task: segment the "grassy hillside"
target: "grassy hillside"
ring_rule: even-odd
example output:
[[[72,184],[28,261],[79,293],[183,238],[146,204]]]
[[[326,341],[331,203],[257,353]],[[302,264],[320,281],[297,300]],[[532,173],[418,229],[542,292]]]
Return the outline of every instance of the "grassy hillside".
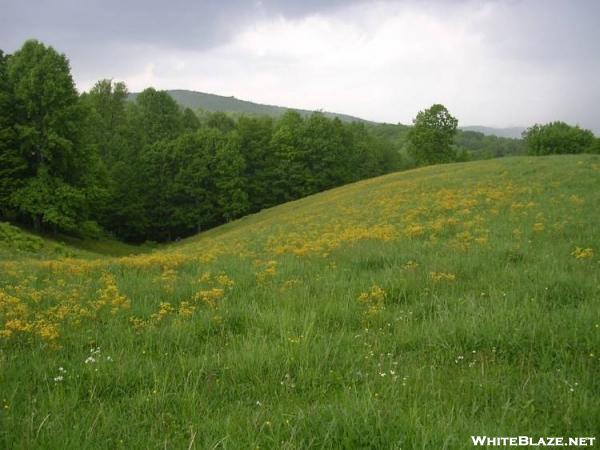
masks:
[[[510,158],[424,168],[364,181],[261,212],[149,254],[116,258],[36,260],[5,260],[0,263],[0,448],[425,448],[471,448],[470,435],[593,436],[600,421],[600,209],[600,156],[558,156],[538,158]]]
[[[150,251],[150,247],[129,245],[115,240],[99,240],[83,239],[67,236],[53,236],[43,237],[24,230],[5,222],[0,222],[0,261],[12,260],[43,259],[49,260],[59,258],[97,258],[101,256],[123,256]]]
[[[271,105],[261,104],[238,99],[232,96],[230,97],[194,91],[184,90],[168,90],[169,95],[182,106],[191,108],[193,110],[202,110],[212,112],[218,111],[236,114],[261,115],[265,115],[273,117],[278,117],[290,110],[296,111],[305,116],[310,114],[314,111]],[[336,117],[343,121],[353,122],[355,121],[368,122],[359,118],[344,114],[324,112],[324,115],[331,118]],[[137,93],[131,93],[130,99],[135,99]]]

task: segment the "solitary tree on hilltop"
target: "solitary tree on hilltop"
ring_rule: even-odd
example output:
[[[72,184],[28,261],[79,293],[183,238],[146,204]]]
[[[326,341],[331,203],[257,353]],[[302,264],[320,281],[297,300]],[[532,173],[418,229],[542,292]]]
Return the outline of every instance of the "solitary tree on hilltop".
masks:
[[[419,112],[413,122],[413,126],[409,132],[409,151],[419,165],[425,165],[449,162],[456,159],[456,153],[453,147],[453,140],[457,130],[458,120],[450,114],[446,108],[440,104],[435,104],[428,109]]]

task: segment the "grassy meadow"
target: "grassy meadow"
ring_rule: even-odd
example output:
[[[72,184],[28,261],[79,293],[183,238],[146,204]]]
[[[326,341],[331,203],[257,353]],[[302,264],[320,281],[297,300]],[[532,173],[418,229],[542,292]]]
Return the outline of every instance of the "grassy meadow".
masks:
[[[13,236],[0,241],[0,448],[13,449],[161,449],[322,449],[454,449],[471,448],[471,435],[594,436],[600,427],[600,156],[579,155],[511,158],[430,167],[384,176],[325,192],[252,215],[172,245],[127,256],[116,256],[140,250],[113,243],[82,246],[44,242],[12,229]]]

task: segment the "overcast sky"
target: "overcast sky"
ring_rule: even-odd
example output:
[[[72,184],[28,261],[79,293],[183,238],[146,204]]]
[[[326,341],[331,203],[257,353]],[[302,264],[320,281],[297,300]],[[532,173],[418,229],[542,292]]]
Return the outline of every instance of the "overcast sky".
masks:
[[[600,132],[600,0],[415,1],[305,0],[29,0],[0,0],[0,48],[9,53],[15,51],[27,38],[36,38],[68,55],[78,89],[87,90],[101,77],[125,81],[132,92],[151,86],[161,89],[190,89],[259,102],[314,110],[319,109],[350,114],[377,121],[410,123],[416,112],[436,103],[444,103],[463,125],[511,126],[561,120]]]

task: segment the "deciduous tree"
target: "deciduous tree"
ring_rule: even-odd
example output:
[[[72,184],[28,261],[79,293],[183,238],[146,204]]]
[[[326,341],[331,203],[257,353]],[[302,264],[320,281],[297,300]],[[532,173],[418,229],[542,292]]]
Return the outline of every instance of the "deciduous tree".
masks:
[[[11,202],[21,215],[29,216],[37,230],[44,224],[72,231],[86,218],[85,186],[86,174],[90,161],[81,143],[81,133],[83,118],[78,96],[70,71],[69,62],[65,56],[37,41],[31,39],[9,58],[7,68],[8,82],[12,89],[16,137],[19,153],[25,158],[27,166],[22,180],[24,184],[11,195]]]
[[[574,154],[588,152],[593,148],[595,139],[593,134],[590,130],[583,129],[578,126],[571,126],[563,122],[557,121],[542,125],[536,124],[526,130],[523,135],[528,151],[529,155],[566,154]]]
[[[456,157],[456,153],[453,147],[453,140],[457,130],[458,120],[449,113],[445,106],[439,104],[435,104],[428,109],[419,112],[413,122],[413,126],[409,132],[408,136],[410,144],[409,151],[418,164],[423,165],[442,163],[453,161]]]

